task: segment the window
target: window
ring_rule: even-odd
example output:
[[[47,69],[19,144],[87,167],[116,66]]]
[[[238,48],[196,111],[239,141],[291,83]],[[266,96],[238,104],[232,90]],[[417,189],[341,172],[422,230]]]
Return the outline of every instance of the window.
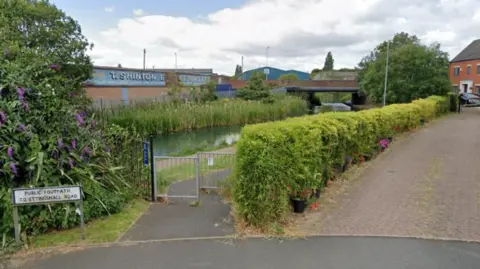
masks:
[[[460,67],[454,67],[454,76],[459,76],[460,72]]]
[[[475,73],[480,74],[480,64],[478,65],[477,66],[477,72]]]
[[[479,94],[480,94],[480,87],[478,84],[476,87],[476,93]]]
[[[458,94],[459,90],[459,89],[458,85],[454,85],[456,86],[452,86],[452,92],[456,94]]]
[[[471,72],[471,66],[467,66],[467,71],[466,72],[468,76]]]

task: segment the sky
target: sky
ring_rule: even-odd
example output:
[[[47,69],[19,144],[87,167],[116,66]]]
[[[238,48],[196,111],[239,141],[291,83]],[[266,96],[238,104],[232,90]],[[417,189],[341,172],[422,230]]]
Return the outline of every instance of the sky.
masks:
[[[477,0],[191,0],[84,0],[80,1],[64,0],[51,0],[54,4],[80,23],[83,33],[95,46],[89,53],[95,65],[116,66],[120,63],[123,67],[143,68],[143,49],[147,49],[146,68],[175,68],[175,54],[177,54],[177,68],[212,68],[218,74],[233,75],[236,65],[241,63],[243,55],[244,71],[267,65],[283,69],[293,69],[309,72],[314,68],[323,68],[326,54],[331,51],[335,61],[335,68],[353,67],[381,42],[392,38],[394,34],[403,31],[416,35],[426,44],[439,42],[452,58],[473,40],[480,38],[480,6]]]

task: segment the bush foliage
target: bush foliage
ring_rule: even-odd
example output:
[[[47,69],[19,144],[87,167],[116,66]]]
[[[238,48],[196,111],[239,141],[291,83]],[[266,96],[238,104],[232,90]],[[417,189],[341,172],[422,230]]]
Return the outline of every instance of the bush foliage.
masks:
[[[233,187],[233,194],[237,212],[249,224],[262,227],[270,223],[283,220],[290,211],[289,201],[291,197],[297,197],[302,191],[314,189],[324,185],[324,180],[329,178],[330,174],[334,169],[343,166],[347,157],[368,155],[375,152],[381,140],[395,135],[396,133],[414,128],[420,124],[421,120],[428,121],[441,114],[449,111],[449,100],[445,97],[432,96],[426,99],[420,99],[408,104],[396,104],[381,108],[355,112],[329,113],[288,119],[284,121],[253,125],[243,128],[240,140],[237,145],[237,157]]]
[[[100,126],[93,115],[85,112],[84,107],[88,103],[81,84],[91,75],[92,64],[86,53],[90,45],[81,33],[79,25],[73,20],[47,1],[0,1],[0,168],[0,236],[4,245],[13,235],[12,206],[12,188],[23,187],[39,187],[69,185],[82,185],[84,193],[85,221],[119,211],[123,205],[133,194],[129,178],[135,170],[129,163],[134,159],[131,149],[126,150],[125,145],[132,146],[137,139],[118,126]],[[23,206],[19,208],[22,232],[33,235],[56,229],[68,228],[78,224],[79,220],[74,204],[54,204],[39,206]]]

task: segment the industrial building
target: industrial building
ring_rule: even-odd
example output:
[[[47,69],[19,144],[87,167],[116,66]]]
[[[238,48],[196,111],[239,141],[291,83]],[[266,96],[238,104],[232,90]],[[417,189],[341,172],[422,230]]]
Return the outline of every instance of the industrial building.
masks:
[[[309,73],[296,70],[284,70],[276,68],[270,67],[262,67],[254,69],[243,72],[241,75],[238,76],[238,80],[249,80],[249,79],[253,73],[257,72],[261,72],[265,74],[267,80],[279,80],[280,76],[287,74],[295,74],[299,79],[300,80],[308,80],[310,79],[310,75]]]

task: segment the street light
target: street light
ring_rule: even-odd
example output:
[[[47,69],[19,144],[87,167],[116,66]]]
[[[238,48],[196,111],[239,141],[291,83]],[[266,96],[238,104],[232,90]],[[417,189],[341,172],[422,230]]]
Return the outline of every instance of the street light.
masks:
[[[387,105],[386,104],[387,87],[388,83],[388,76],[389,58],[389,41],[387,41],[387,55],[386,59],[385,74],[385,83],[384,87],[383,102],[383,106]]]
[[[176,52],[174,53],[175,57],[175,72],[177,72],[177,53]]]
[[[266,51],[266,65],[264,66],[268,67],[268,56],[269,48],[271,47],[267,46]]]
[[[268,70],[268,56],[269,48],[271,47],[267,46],[266,51],[266,59],[265,72],[266,70],[265,74],[265,79],[268,80],[268,72],[270,71],[266,71]]]

